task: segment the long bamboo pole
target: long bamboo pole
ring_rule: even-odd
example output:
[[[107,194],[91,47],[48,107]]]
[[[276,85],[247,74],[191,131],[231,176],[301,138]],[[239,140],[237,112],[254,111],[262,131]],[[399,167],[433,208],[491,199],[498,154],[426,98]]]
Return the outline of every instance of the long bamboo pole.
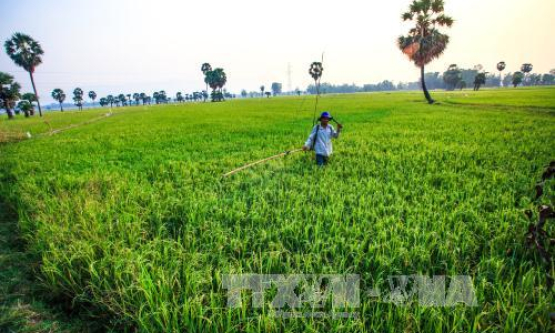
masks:
[[[243,170],[262,163],[287,155],[301,151],[303,150],[301,149],[294,149],[296,150],[287,151],[259,160],[245,165],[233,170],[223,174],[223,177],[227,177],[239,172]]]

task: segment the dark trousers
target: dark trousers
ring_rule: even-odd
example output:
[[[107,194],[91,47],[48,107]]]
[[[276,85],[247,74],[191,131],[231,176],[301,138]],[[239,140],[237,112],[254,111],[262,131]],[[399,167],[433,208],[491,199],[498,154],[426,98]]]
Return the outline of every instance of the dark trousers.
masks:
[[[329,157],[324,155],[316,154],[316,162],[318,166],[323,166],[328,163]]]

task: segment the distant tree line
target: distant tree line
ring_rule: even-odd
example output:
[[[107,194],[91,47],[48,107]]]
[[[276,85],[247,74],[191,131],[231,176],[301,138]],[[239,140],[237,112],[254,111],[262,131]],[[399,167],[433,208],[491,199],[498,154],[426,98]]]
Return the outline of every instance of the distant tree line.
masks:
[[[423,75],[428,89],[435,90],[448,90],[463,89],[471,87],[477,90],[481,87],[495,87],[506,86],[530,86],[555,85],[555,69],[546,74],[528,73],[526,74],[521,71],[517,71],[513,73],[508,73],[504,75],[498,74],[480,72],[476,69],[461,69],[452,65],[444,72],[428,72]],[[336,85],[328,83],[321,83],[320,88],[320,93],[346,93],[369,92],[414,90],[422,90],[421,81],[392,83],[389,79],[376,84],[365,84],[361,85],[351,84],[342,84]],[[316,94],[316,88],[313,83],[307,87],[306,91],[311,94]]]
[[[443,0],[413,0],[408,12],[402,14],[403,21],[411,21],[416,25],[409,30],[408,35],[400,36],[397,42],[400,49],[421,71],[420,81],[394,83],[388,79],[379,83],[362,85],[348,84],[335,85],[319,81],[323,70],[322,63],[316,62],[312,63],[309,72],[315,81],[305,91],[310,94],[325,93],[347,93],[422,89],[428,102],[434,102],[427,89],[444,89],[448,90],[463,89],[470,87],[477,91],[483,86],[487,87],[551,85],[555,85],[555,69],[545,74],[532,73],[533,65],[529,63],[522,64],[520,70],[502,75],[507,65],[502,60],[496,67],[498,74],[485,72],[482,65],[477,65],[472,69],[461,68],[452,63],[444,72],[425,72],[424,67],[434,59],[440,57],[449,42],[448,36],[439,32],[438,27],[451,27],[454,20],[443,13],[444,7]],[[27,117],[35,115],[35,104],[42,117],[42,112],[33,75],[37,66],[41,64],[44,52],[39,43],[26,34],[16,33],[4,43],[5,51],[15,63],[29,73],[34,92],[21,93],[21,85],[14,81],[14,77],[7,73],[0,72],[0,109],[5,109],[9,118],[13,118],[15,114],[23,113]],[[157,104],[205,101],[210,97],[212,102],[219,102],[236,96],[223,89],[227,82],[227,75],[222,68],[214,68],[208,63],[203,63],[201,68],[206,86],[205,90],[193,92],[189,94],[179,92],[172,98],[163,90],[154,92],[150,95],[143,92],[111,94],[99,99],[99,104],[104,107]],[[269,92],[264,85],[260,85],[260,91],[241,91],[241,97],[268,97],[283,94],[281,82],[272,82]],[[94,91],[89,91],[86,95],[84,90],[78,87],[72,90],[73,104],[82,111],[87,95],[94,106],[98,94]],[[52,98],[58,102],[62,112],[67,95],[60,87],[51,91]],[[284,93],[300,95],[304,92],[297,88],[292,92]]]

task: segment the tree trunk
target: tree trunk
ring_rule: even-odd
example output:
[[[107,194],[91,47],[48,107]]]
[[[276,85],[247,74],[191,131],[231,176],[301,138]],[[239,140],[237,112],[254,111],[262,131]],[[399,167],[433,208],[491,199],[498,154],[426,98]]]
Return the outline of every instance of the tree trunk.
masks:
[[[7,105],[5,108],[9,119],[13,119],[14,117],[14,115],[10,108]]]
[[[42,112],[40,103],[38,94],[36,88],[34,80],[33,73],[31,72],[29,72],[32,85],[36,99],[39,111],[39,114],[41,118],[42,116]]]
[[[59,102],[61,110],[61,112],[64,112],[62,102]]]
[[[424,66],[421,66],[421,83],[422,87],[425,97],[429,104],[433,104],[435,102],[431,97],[427,89],[425,82],[424,73],[425,75]]]

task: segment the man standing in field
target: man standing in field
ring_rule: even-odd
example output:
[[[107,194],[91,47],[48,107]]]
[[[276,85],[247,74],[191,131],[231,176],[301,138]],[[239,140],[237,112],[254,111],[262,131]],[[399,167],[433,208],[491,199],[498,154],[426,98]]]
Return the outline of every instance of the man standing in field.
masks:
[[[338,124],[337,132],[329,122],[332,118],[329,112],[323,112],[319,118],[320,124],[316,125],[309,136],[302,149],[305,151],[313,149],[316,154],[316,162],[318,166],[323,166],[327,163],[329,158],[332,153],[332,138],[338,138],[342,128],[342,124]]]

